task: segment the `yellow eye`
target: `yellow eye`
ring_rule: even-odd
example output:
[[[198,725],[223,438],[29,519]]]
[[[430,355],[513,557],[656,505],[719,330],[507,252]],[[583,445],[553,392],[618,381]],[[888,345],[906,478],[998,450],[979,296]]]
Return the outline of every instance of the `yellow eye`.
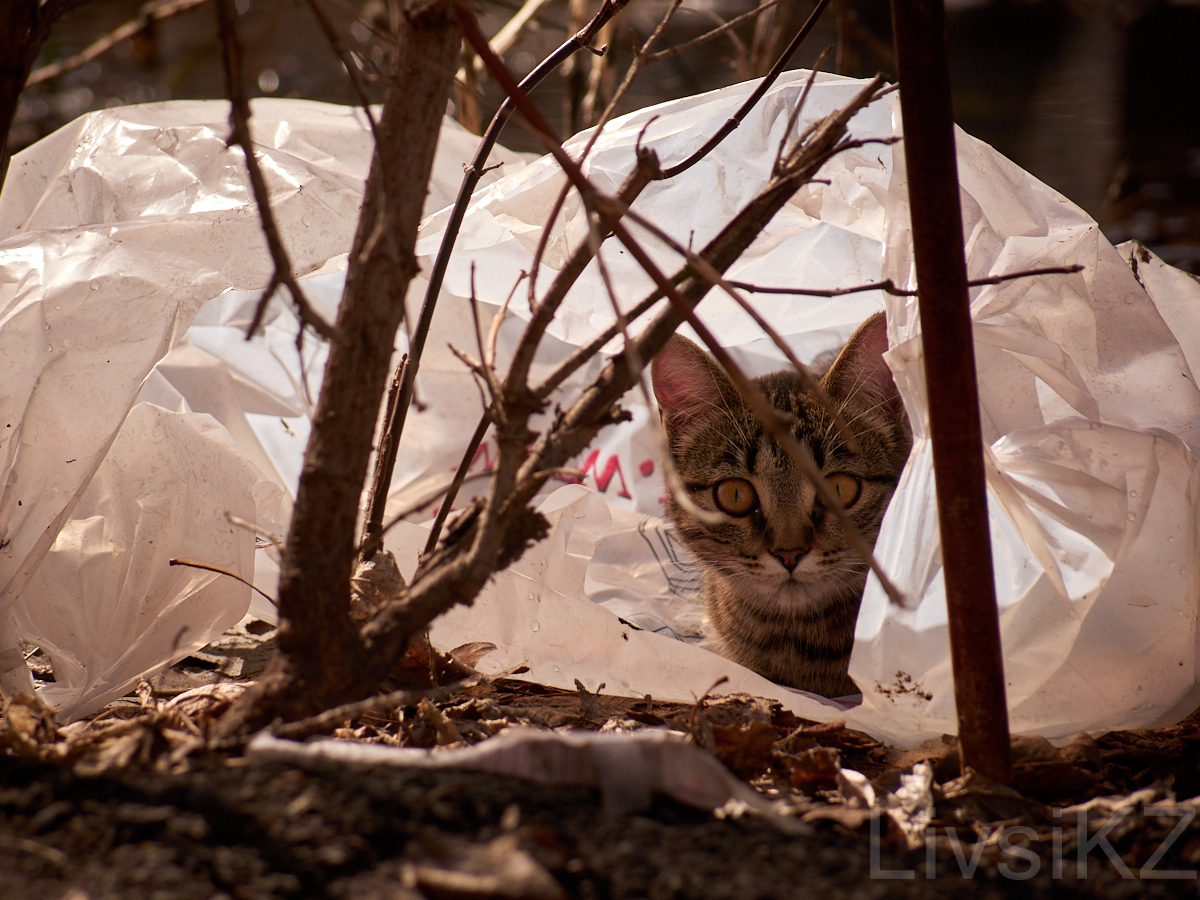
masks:
[[[844,473],[835,473],[827,476],[826,480],[828,485],[838,498],[844,508],[848,509],[853,506],[859,497],[861,487],[859,479],[854,476]]]
[[[744,516],[751,512],[757,504],[757,497],[753,487],[746,479],[732,478],[718,483],[714,488],[714,499],[718,507],[724,512],[732,516]]]

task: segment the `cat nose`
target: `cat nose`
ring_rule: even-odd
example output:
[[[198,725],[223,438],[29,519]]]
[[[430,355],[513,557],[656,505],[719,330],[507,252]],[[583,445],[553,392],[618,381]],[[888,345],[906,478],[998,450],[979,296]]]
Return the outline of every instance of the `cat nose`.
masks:
[[[781,550],[772,550],[772,555],[778,559],[789,573],[794,571],[800,560],[807,552],[807,548],[797,548],[799,549]]]

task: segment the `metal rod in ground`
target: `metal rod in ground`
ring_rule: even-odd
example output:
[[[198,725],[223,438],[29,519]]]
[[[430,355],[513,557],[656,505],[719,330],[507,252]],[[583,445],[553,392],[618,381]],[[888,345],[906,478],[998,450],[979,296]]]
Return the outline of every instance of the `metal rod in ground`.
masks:
[[[900,89],[900,97],[928,400],[962,764],[1002,782],[1011,781],[1011,760],[1005,686],[988,526],[980,417],[967,284],[942,0],[891,0]]]

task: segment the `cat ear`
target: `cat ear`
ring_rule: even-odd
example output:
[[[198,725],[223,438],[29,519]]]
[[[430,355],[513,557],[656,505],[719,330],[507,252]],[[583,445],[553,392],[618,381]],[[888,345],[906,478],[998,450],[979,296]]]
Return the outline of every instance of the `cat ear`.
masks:
[[[895,415],[903,413],[903,405],[891,372],[882,355],[888,348],[885,314],[877,313],[864,322],[846,344],[823,379],[823,386],[830,395],[845,399],[855,397],[875,404],[880,402]]]
[[[725,407],[731,394],[737,394],[728,377],[708,354],[693,342],[678,335],[673,335],[651,363],[651,376],[653,389],[665,422],[670,428],[679,428],[714,407]]]

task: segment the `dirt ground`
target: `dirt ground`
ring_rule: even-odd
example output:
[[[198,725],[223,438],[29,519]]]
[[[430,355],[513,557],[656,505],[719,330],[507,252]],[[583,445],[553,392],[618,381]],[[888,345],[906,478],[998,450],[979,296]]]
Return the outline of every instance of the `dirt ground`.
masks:
[[[0,897],[63,900],[234,898],[700,898],[986,896],[1171,896],[1196,894],[1200,863],[1200,826],[1193,797],[1200,793],[1200,716],[1158,731],[1110,733],[1057,750],[1039,739],[1016,739],[1016,791],[960,772],[953,742],[934,742],[914,751],[897,751],[836,723],[806,723],[766,701],[739,695],[709,697],[695,706],[561,691],[512,680],[486,680],[339,722],[312,723],[287,734],[361,744],[433,748],[433,754],[479,744],[498,734],[673,731],[720,762],[776,810],[765,815],[744,807],[694,808],[656,792],[648,806],[623,815],[606,812],[602,790],[586,784],[553,786],[487,772],[252,760],[243,747],[212,748],[204,734],[231,699],[228,681],[189,689],[205,672],[218,674],[221,648],[195,657],[89,721],[59,729],[35,701],[10,703],[0,730]],[[931,773],[927,820],[895,808],[905,795],[896,786],[924,767]]]

